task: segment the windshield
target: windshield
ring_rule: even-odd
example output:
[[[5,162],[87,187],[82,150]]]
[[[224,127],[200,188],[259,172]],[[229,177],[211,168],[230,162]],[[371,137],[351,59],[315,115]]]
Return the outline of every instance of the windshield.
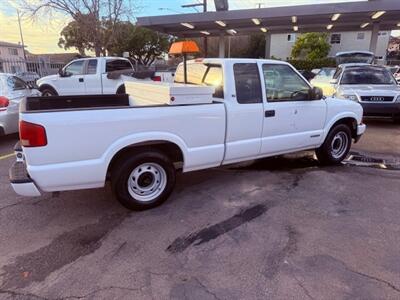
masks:
[[[394,80],[390,72],[386,69],[378,67],[349,67],[351,68],[346,68],[344,72],[341,80],[341,84],[395,84]]]

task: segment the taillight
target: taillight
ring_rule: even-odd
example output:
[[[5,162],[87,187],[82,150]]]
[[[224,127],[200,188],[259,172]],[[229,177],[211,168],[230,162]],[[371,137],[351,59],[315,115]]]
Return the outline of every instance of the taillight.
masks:
[[[31,123],[24,121],[20,121],[19,126],[19,132],[21,145],[25,147],[39,147],[46,146],[47,144],[47,140],[46,131],[44,127],[40,125]]]
[[[6,110],[9,105],[9,99],[3,96],[0,96],[0,111],[2,111]]]
[[[152,80],[155,81],[161,82],[161,76],[155,76],[151,77]]]

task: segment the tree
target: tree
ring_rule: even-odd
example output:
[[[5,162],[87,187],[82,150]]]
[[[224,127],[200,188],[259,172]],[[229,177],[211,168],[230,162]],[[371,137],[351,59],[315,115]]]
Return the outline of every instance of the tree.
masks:
[[[53,12],[60,12],[71,17],[77,23],[73,25],[77,28],[84,29],[85,33],[90,39],[90,43],[97,56],[105,55],[105,50],[111,41],[116,25],[120,20],[122,16],[130,17],[134,8],[132,4],[133,0],[42,0],[38,1],[26,0],[18,0],[22,3],[21,7],[30,17],[35,17],[41,14],[45,15],[49,15]],[[108,34],[105,36],[105,27],[106,25]]]
[[[241,57],[254,58],[264,58],[265,56],[265,46],[266,42],[265,35],[263,34],[254,34],[250,36],[250,41],[249,39],[248,47],[244,52]]]
[[[328,33],[317,33],[313,32],[311,33],[306,33],[301,35],[296,41],[292,49],[291,56],[295,58],[307,59],[312,60],[326,58],[328,55],[331,47],[328,41]]]
[[[170,36],[152,31],[152,30],[136,26],[129,22],[121,22],[115,25],[116,29],[112,41],[107,49],[110,54],[117,55],[122,55],[123,52],[129,52],[130,56],[140,64],[146,66],[150,65],[157,58],[168,51],[170,45],[173,40],[174,39]]]
[[[91,50],[90,38],[88,38],[88,34],[84,31],[77,21],[71,21],[68,25],[64,27],[60,34],[61,36],[59,39],[58,46],[63,48],[66,50],[74,47],[79,50],[80,55],[85,56],[85,50]]]

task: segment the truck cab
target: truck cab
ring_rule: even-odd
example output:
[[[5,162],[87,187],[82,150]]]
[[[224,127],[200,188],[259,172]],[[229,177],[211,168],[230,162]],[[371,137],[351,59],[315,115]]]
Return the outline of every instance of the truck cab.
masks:
[[[71,61],[56,74],[44,77],[36,81],[43,96],[83,95],[110,94],[124,93],[123,85],[123,81],[122,77],[110,79],[108,75],[110,72],[121,71],[134,71],[132,64],[127,58],[117,57],[99,57],[95,58],[84,58]]]
[[[103,187],[109,179],[116,198],[127,208],[140,210],[155,207],[165,201],[173,190],[177,171],[189,172],[249,160],[306,150],[314,150],[321,164],[339,164],[347,156],[353,140],[357,141],[367,128],[362,122],[363,111],[361,105],[354,101],[323,96],[320,89],[312,87],[296,69],[286,62],[254,59],[206,59],[191,60],[187,64],[187,84],[184,78],[184,65],[178,65],[174,83],[143,81],[125,82],[129,95],[101,95],[28,98],[22,105],[20,113],[21,147],[16,151],[18,160],[10,170],[10,182],[19,195],[36,196],[44,192],[50,192]]]

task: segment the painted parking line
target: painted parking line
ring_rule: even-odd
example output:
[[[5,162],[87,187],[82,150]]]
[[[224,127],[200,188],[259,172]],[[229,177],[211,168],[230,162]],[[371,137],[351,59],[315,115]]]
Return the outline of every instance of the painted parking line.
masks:
[[[0,160],[6,159],[11,157],[15,155],[14,153],[9,153],[11,154],[5,154],[7,155],[0,156]]]

